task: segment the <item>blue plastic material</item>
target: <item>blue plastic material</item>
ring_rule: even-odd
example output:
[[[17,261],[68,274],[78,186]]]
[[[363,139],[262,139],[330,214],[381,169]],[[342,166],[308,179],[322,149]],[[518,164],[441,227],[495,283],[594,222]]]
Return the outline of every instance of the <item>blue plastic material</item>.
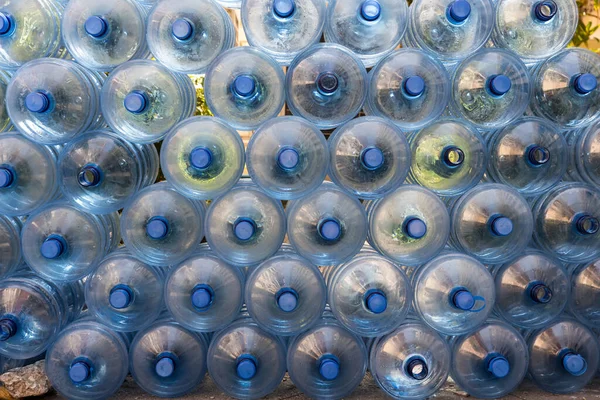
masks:
[[[195,147],[190,153],[190,163],[193,167],[201,170],[206,169],[212,165],[213,156],[211,150],[205,147]]]
[[[177,18],[173,23],[171,28],[173,36],[180,41],[184,41],[189,40],[193,36],[194,32],[194,25],[188,20],[184,18]]]
[[[104,36],[108,31],[109,28],[107,20],[101,16],[91,16],[84,22],[84,28],[86,33],[95,38],[100,38]]]
[[[247,241],[251,239],[254,235],[256,231],[256,223],[252,220],[248,218],[241,218],[233,224],[233,228],[235,237],[241,241]]]
[[[369,170],[375,170],[379,168],[383,165],[385,161],[385,157],[383,153],[379,148],[375,147],[369,147],[362,150],[360,156],[361,162],[364,167]]]
[[[2,12],[0,14],[0,36],[5,36],[13,32],[10,32],[14,30],[15,24],[14,18],[10,14]]]
[[[406,94],[410,97],[418,97],[424,93],[426,86],[425,80],[419,76],[410,76],[404,80],[403,84],[403,88]]]
[[[295,9],[295,0],[273,0],[273,10],[276,15],[281,18],[288,18],[294,13]]]
[[[191,301],[193,306],[199,310],[205,310],[211,305],[213,301],[214,291],[210,286],[205,284],[202,284],[195,287],[191,295]]]
[[[342,234],[342,228],[339,221],[335,219],[324,219],[319,223],[318,232],[322,238],[328,241],[334,241],[340,238]]]
[[[52,236],[47,239],[43,242],[41,246],[40,251],[43,257],[47,259],[55,259],[61,256],[67,249],[67,245],[65,239],[58,235],[56,236]]]
[[[321,94],[326,95],[330,95],[334,93],[338,90],[339,86],[339,77],[334,73],[327,72],[319,74],[316,80],[316,84],[317,88]]]
[[[9,168],[3,167],[1,168],[0,169],[0,188],[6,188],[11,186],[15,179],[14,173]]]
[[[236,366],[236,371],[239,378],[245,380],[250,380],[255,377],[258,369],[258,366],[254,358],[250,355],[243,355],[240,356]]]
[[[590,73],[585,73],[577,76],[574,80],[573,85],[576,91],[580,94],[585,95],[590,93],[597,88],[598,84],[598,80],[597,80],[596,76]]]
[[[427,233],[427,227],[426,223],[422,220],[418,218],[410,218],[405,223],[404,230],[409,237],[415,239],[420,239],[424,237]]]
[[[144,112],[148,105],[149,101],[147,96],[144,92],[138,91],[132,91],[125,97],[124,102],[124,106],[126,110],[134,114],[140,114]]]
[[[471,292],[465,289],[462,289],[455,292],[451,300],[454,306],[461,310],[466,311],[472,310],[475,304],[475,299]]]
[[[4,318],[0,320],[0,341],[4,342],[5,341],[6,341],[15,335],[17,331],[17,326],[15,322],[11,319],[9,318]]]
[[[133,300],[133,292],[129,286],[125,285],[116,285],[111,291],[109,297],[109,303],[113,308],[118,309],[122,309],[126,308],[130,305]]]
[[[168,235],[169,231],[169,224],[167,220],[163,217],[152,217],[146,225],[146,233],[150,238],[158,240],[163,239]]]
[[[298,165],[300,160],[300,156],[298,152],[295,148],[287,147],[283,147],[279,152],[277,156],[277,162],[280,167],[285,170],[291,170],[295,169]]]
[[[491,93],[496,96],[502,96],[506,94],[511,89],[512,85],[512,81],[508,76],[500,74],[501,75],[494,75],[488,79],[488,87]]]
[[[540,21],[545,22],[550,21],[557,14],[558,10],[558,5],[554,1],[551,0],[547,1],[540,1],[534,4],[534,14],[536,18]]]
[[[255,93],[256,89],[256,83],[255,78],[249,75],[239,75],[234,79],[233,84],[233,90],[235,94],[241,98],[245,99],[251,97]]]
[[[86,362],[82,361],[78,361],[73,363],[69,369],[69,377],[75,384],[82,383],[87,380],[90,376],[91,372],[91,368]]]
[[[360,13],[361,17],[370,22],[377,20],[381,14],[381,6],[378,1],[374,0],[365,0],[360,7]]]
[[[488,363],[488,370],[494,377],[499,378],[504,378],[509,374],[510,370],[510,365],[508,361],[505,357],[501,356],[493,356]]]
[[[155,370],[158,376],[162,378],[167,378],[173,375],[174,371],[175,373],[176,366],[174,358],[172,355],[167,355],[160,357],[155,366]]]
[[[578,354],[569,353],[563,356],[562,363],[564,367],[571,375],[576,376],[580,376],[584,374],[587,370],[587,364],[586,360],[582,356]]]
[[[377,291],[367,295],[365,301],[367,308],[372,312],[376,314],[383,313],[387,308],[387,301],[386,296],[382,293]]]
[[[513,231],[514,225],[511,219],[507,217],[503,216],[496,216],[490,219],[490,228],[494,235],[501,236],[509,236]]]
[[[471,12],[471,6],[469,2],[465,0],[456,0],[448,6],[448,14],[450,21],[456,24],[462,23],[470,16]]]
[[[30,111],[34,113],[44,113],[50,109],[51,101],[48,94],[39,91],[37,92],[32,92],[28,94],[25,98],[25,107]]]
[[[287,288],[283,288],[279,293],[276,297],[277,297],[277,304],[280,309],[285,312],[290,312],[295,310],[298,304],[298,295],[295,290]]]
[[[319,363],[319,372],[322,378],[330,381],[335,379],[339,376],[340,368],[339,361],[332,357],[324,355]]]

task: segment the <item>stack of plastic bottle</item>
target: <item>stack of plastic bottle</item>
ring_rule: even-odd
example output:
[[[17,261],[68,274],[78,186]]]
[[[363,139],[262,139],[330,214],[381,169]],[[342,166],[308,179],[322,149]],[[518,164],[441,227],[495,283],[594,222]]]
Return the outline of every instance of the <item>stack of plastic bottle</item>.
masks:
[[[586,386],[597,373],[600,355],[600,56],[584,49],[566,48],[579,21],[576,0],[413,0],[411,5],[403,0],[0,0],[0,173],[0,370],[45,357],[49,380],[59,393],[70,399],[103,399],[115,393],[129,374],[148,394],[174,398],[200,388],[208,373],[222,392],[238,399],[257,399],[273,392],[287,373],[295,385],[310,398],[337,399],[351,394],[368,371],[386,395],[403,400],[432,397],[450,378],[473,397],[496,398],[512,393],[527,376],[545,392],[574,393]],[[196,89],[188,74],[205,74],[204,91],[212,116],[196,116]],[[235,47],[236,31],[226,7],[237,8],[249,46]],[[239,131],[254,131],[246,144]]]

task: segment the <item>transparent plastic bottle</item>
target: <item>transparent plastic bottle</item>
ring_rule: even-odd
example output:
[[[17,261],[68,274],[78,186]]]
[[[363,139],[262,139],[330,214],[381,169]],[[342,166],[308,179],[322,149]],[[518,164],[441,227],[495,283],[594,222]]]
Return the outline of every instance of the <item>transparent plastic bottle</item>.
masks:
[[[244,144],[239,134],[224,121],[216,117],[192,117],[181,122],[172,129],[163,142],[161,148],[161,168],[166,178],[179,192],[188,197],[196,199],[213,199],[224,194],[236,184],[242,175],[244,169],[245,159]]]
[[[299,198],[313,191],[324,181],[329,165],[330,157],[325,136],[311,123],[299,117],[285,116],[272,119],[264,123],[253,134],[247,147],[247,165],[248,171],[253,181],[272,197],[279,199],[288,200]]]
[[[570,277],[570,284],[571,294],[568,309],[580,322],[592,328],[600,328],[600,307],[597,301],[600,291],[600,259],[596,259],[588,263],[585,263],[573,266]]]
[[[175,2],[167,0],[159,0],[149,14],[147,21],[147,39],[149,48],[156,59],[172,71],[189,74],[201,74],[205,72],[209,64],[222,52],[234,46],[236,33],[232,20],[223,7],[213,0],[183,0]]]
[[[579,130],[572,130],[565,133],[565,137],[569,146],[569,164],[567,170],[567,179],[585,182],[600,188],[600,120],[586,128]]]
[[[360,111],[365,101],[367,92],[367,75],[364,65],[351,51],[342,46],[336,44],[322,43],[313,46],[296,56],[287,70],[285,87],[287,96],[287,104],[293,114],[306,119],[314,124],[320,129],[331,129],[341,125],[353,119]]]
[[[154,183],[158,175],[159,164],[158,153],[155,146],[151,144],[143,145],[132,144],[121,138],[116,134],[107,130],[87,132],[65,146],[61,151],[58,163],[59,184],[63,196],[77,207],[88,212],[98,214],[105,214],[118,211],[123,208],[138,191]]]
[[[600,77],[600,56],[588,50],[575,48],[565,50],[537,65],[532,71],[532,88],[531,109],[536,115],[548,119],[566,129],[586,127],[600,115],[600,91],[598,84]]]
[[[147,58],[150,54],[146,41],[146,27],[147,9],[135,0],[105,0],[101,1],[89,0],[70,0],[66,6],[62,22],[63,38],[70,53],[80,64],[89,69],[107,72],[130,60]]]
[[[5,71],[0,70],[0,132],[12,131],[13,125],[8,114],[6,106],[6,99],[7,89],[9,82],[11,78],[11,74]]]
[[[535,117],[524,117],[489,135],[487,139],[490,155],[490,160],[487,171],[489,178],[496,182],[512,186],[525,196],[537,195],[546,191],[558,184],[566,172],[568,160],[567,143],[558,126],[546,120]]]
[[[368,92],[364,110],[366,114],[388,118],[400,128],[409,131],[417,130],[429,124],[442,115],[450,99],[450,78],[443,65],[433,56],[421,50],[406,48],[392,53],[380,61],[369,73]]]
[[[405,181],[410,165],[410,157],[409,146],[404,133],[391,122],[385,119],[377,117],[360,117],[349,122],[335,130],[328,140],[331,163],[329,174],[333,182],[353,195],[365,199],[373,199],[382,197],[396,189]]]
[[[408,177],[409,182],[423,186],[441,196],[454,196],[459,195],[472,188],[481,181],[488,163],[488,154],[484,140],[476,129],[464,121],[453,119],[445,119],[434,123],[409,136],[412,162]]]
[[[528,70],[524,63],[514,54],[505,50],[492,48],[480,50],[460,63],[454,72],[452,79],[452,99],[450,103],[452,112],[484,130],[499,129],[524,114],[530,100],[531,81]]]
[[[268,54],[256,48],[245,46],[231,49],[220,54],[208,67],[204,84],[206,101],[209,108],[215,116],[219,117],[235,128],[241,130],[254,130],[263,123],[279,114],[284,106],[285,95],[284,84],[285,77],[281,66]]]
[[[582,263],[600,257],[600,190],[583,183],[563,183],[558,185],[537,200],[533,206],[535,229],[533,235],[535,243],[543,250],[557,257],[565,262],[574,263]]]
[[[20,236],[22,225],[21,221],[17,218],[0,215],[0,279],[8,275],[17,269],[22,264],[22,254],[21,249]]]
[[[530,361],[526,344],[520,333],[508,324],[494,320],[490,320],[474,332],[468,335],[457,337],[452,341],[452,358],[451,375],[454,381],[464,390],[472,396],[480,398],[497,398],[505,396],[514,391],[523,380],[527,372],[527,368]]]
[[[395,191],[381,199],[367,203],[366,207],[369,224],[368,242],[381,253],[402,265],[415,267],[424,264],[440,253],[447,243],[450,227],[450,218],[445,205],[433,192],[416,185],[404,185]]]
[[[66,143],[84,132],[101,128],[104,124],[100,109],[100,91],[106,76],[86,69],[73,61],[44,58],[30,61],[15,72],[6,90],[6,108],[12,122],[19,131],[38,143],[53,145]]]
[[[526,336],[530,359],[528,374],[535,384],[547,392],[562,394],[574,393],[584,388],[596,375],[599,363],[600,346],[596,336],[590,329],[572,319],[563,318],[535,331],[531,332]]]
[[[186,198],[178,192],[167,182],[161,182],[150,186],[137,193],[123,211],[121,229],[124,243],[134,256],[147,263],[153,265],[163,266],[176,264],[189,256],[200,243],[204,235],[203,228],[205,209],[203,202]]]
[[[241,0],[215,0],[225,8],[229,8],[238,9],[241,7]]]
[[[296,55],[320,40],[324,24],[326,11],[326,2],[322,0],[243,0],[241,7],[241,18],[245,34],[250,45],[257,47],[271,56],[282,65],[289,65]]]
[[[522,253],[531,239],[533,228],[533,219],[530,207],[526,200],[514,189],[505,185],[488,183],[476,186],[457,199],[453,200],[450,205],[452,224],[450,239],[451,244],[458,249],[477,258],[484,263],[493,264],[503,263]]]

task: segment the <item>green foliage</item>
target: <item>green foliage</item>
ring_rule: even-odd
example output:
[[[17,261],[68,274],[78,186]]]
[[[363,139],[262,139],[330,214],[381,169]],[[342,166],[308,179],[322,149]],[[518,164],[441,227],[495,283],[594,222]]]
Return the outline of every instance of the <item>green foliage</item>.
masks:
[[[592,37],[600,27],[600,0],[593,0],[593,9],[596,14],[584,14],[586,1],[583,0],[576,1],[580,11],[580,18],[574,36],[570,45],[576,47],[590,47],[592,41],[600,44],[600,39]],[[589,21],[585,24],[582,20],[583,15],[594,18],[595,21]],[[599,51],[597,48],[595,51]]]

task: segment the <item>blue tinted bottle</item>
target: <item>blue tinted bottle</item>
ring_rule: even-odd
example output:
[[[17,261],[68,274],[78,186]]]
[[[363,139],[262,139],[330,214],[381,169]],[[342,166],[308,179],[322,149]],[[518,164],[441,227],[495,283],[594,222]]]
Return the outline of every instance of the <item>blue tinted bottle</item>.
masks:
[[[7,87],[11,78],[11,74],[5,71],[0,71],[0,132],[10,131],[13,127],[12,123],[8,114],[6,107],[6,95]]]
[[[593,261],[573,266],[570,278],[570,286],[571,294],[568,309],[580,322],[592,328],[600,328],[600,308],[597,301],[600,291],[600,259],[594,259]]]
[[[600,138],[600,121],[586,128],[566,132],[565,135],[569,148],[569,164],[567,170],[567,176],[568,180],[582,181],[600,187],[600,152],[599,148]]]
[[[22,225],[21,221],[17,218],[0,215],[0,243],[5,244],[0,247],[0,278],[5,276],[16,270],[22,264],[22,254],[21,249],[20,236]]]

